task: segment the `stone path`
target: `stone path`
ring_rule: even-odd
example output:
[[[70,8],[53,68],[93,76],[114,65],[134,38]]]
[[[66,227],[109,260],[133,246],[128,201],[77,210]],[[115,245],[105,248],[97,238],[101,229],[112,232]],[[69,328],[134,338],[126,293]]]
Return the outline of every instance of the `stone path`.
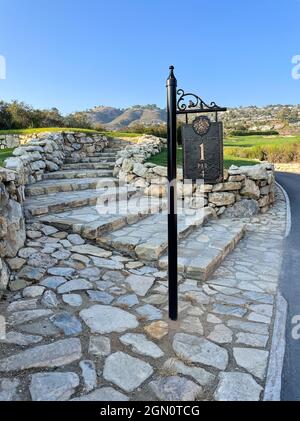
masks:
[[[274,298],[277,289],[285,222],[285,204],[281,193],[277,192],[277,203],[267,214],[247,220],[234,222],[247,224],[245,236],[205,283],[185,276],[180,278],[179,322],[169,322],[167,316],[167,289],[166,272],[134,258],[90,244],[82,236],[35,221],[27,225],[27,242],[17,257],[8,262],[15,271],[12,291],[0,305],[1,314],[5,317],[7,334],[0,340],[0,400],[95,400],[99,401],[128,400],[257,400],[262,399],[269,354],[274,313]],[[221,219],[216,230],[219,234],[214,242],[217,248],[229,221]]]

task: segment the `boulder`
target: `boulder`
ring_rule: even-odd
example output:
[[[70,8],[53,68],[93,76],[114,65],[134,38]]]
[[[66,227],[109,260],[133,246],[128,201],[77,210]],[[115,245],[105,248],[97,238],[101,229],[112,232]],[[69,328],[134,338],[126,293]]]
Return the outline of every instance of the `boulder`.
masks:
[[[251,217],[258,214],[259,212],[259,207],[257,201],[256,201],[252,199],[244,199],[238,202],[237,202],[232,206],[227,208],[224,212],[223,216],[227,218],[238,218]]]
[[[209,193],[209,202],[210,202],[218,206],[225,206],[233,204],[235,201],[235,197],[234,193],[224,192],[211,192],[213,193]]]
[[[241,189],[240,194],[243,196],[253,199],[259,199],[260,195],[260,190],[259,188],[254,181],[250,179],[246,179],[245,182],[244,187]]]

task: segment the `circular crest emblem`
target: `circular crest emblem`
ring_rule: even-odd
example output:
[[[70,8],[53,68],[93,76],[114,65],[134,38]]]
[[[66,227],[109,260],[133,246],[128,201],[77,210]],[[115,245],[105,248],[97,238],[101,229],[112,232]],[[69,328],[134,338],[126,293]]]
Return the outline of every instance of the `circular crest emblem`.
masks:
[[[192,124],[193,129],[198,135],[203,136],[208,133],[209,129],[210,129],[211,123],[210,119],[206,116],[200,116],[195,118]]]

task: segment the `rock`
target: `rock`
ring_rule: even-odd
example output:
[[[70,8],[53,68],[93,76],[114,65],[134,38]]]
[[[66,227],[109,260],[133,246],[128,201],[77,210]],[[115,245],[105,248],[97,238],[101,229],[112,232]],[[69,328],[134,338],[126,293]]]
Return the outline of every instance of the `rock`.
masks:
[[[51,254],[51,257],[55,258],[56,262],[58,259],[59,261],[63,260],[64,261],[68,259],[72,253],[67,250],[59,250]],[[53,264],[55,262],[52,262],[52,266]]]
[[[241,189],[242,184],[240,182],[228,181],[230,182],[218,183],[213,186],[213,192],[228,191],[237,191]]]
[[[79,339],[75,338],[70,338],[54,342],[48,345],[43,345],[35,347],[17,354],[12,355],[6,358],[0,359],[0,372],[19,371],[33,368],[46,367],[55,367],[64,366],[73,362],[81,358],[81,344]]]
[[[72,401],[90,401],[103,402],[124,401],[128,401],[129,399],[127,396],[121,393],[110,387],[105,387],[98,389],[91,393],[87,395],[72,399]]]
[[[40,297],[43,293],[45,289],[45,287],[41,286],[28,286],[30,287],[26,287],[23,291],[22,294],[24,298],[33,298]]]
[[[13,345],[26,346],[38,343],[43,339],[42,336],[34,335],[26,335],[19,332],[11,331],[7,333],[6,333],[4,337],[5,338],[0,337],[0,343],[9,344]]]
[[[146,196],[153,197],[158,197],[160,198],[166,196],[167,192],[167,188],[165,185],[151,184],[150,186],[145,188],[144,193]]]
[[[90,257],[87,257],[87,256],[75,253],[71,255],[71,259],[74,261],[83,263],[86,267],[88,265],[90,261]]]
[[[71,244],[76,245],[82,245],[86,242],[85,241],[80,235],[76,234],[69,234],[67,237],[67,239]]]
[[[31,382],[29,386],[32,401],[67,401],[74,394],[75,390],[79,385],[79,380],[78,375],[72,372],[68,372],[60,373],[56,372],[54,373],[36,373],[31,376]]]
[[[162,401],[194,401],[199,399],[202,394],[202,388],[190,380],[183,377],[175,376],[168,377],[163,377],[149,383],[150,388],[152,389],[158,399]]]
[[[36,239],[41,237],[42,236],[41,232],[37,231],[28,230],[27,232],[26,230],[26,236],[31,239]]]
[[[129,275],[126,279],[126,283],[130,286],[131,290],[135,292],[137,295],[141,296],[145,296],[149,290],[152,286],[155,280],[155,278],[151,276],[150,276]]]
[[[163,315],[162,311],[153,306],[149,304],[146,304],[136,309],[137,313],[144,318],[151,321],[160,319],[164,316]]]
[[[81,277],[86,278],[90,280],[97,280],[99,279],[101,274],[101,270],[96,267],[90,267],[80,270],[79,274]]]
[[[220,380],[218,386],[214,395],[215,401],[258,401],[262,390],[262,387],[257,384],[251,375],[243,373],[233,372],[228,372],[219,374]]]
[[[89,392],[96,388],[97,386],[97,377],[96,368],[94,362],[90,360],[84,360],[79,363],[82,372],[82,376],[84,380],[84,390],[85,392]]]
[[[214,204],[218,206],[225,206],[233,204],[235,201],[235,197],[234,193],[222,192],[212,192],[214,193],[209,193],[209,202]]]
[[[7,312],[13,312],[27,310],[32,310],[37,308],[37,299],[31,299],[29,300],[21,300],[15,301],[9,304],[7,308]]]
[[[136,269],[140,268],[144,266],[144,263],[137,261],[132,261],[134,262],[129,262],[125,265],[126,269],[130,270],[131,269]]]
[[[126,345],[131,345],[132,350],[137,353],[143,355],[151,357],[156,359],[161,357],[165,354],[164,353],[156,344],[146,339],[146,336],[142,334],[138,334],[128,333],[119,338],[121,342]]]
[[[126,158],[123,160],[122,167],[123,172],[128,173],[133,169],[133,164],[134,166],[133,160]]]
[[[166,322],[162,321],[156,321],[144,327],[144,329],[148,335],[155,339],[161,339],[168,334],[168,325]]]
[[[132,172],[140,177],[145,177],[147,173],[148,170],[143,164],[139,163],[135,163],[133,167],[133,168]]]
[[[59,277],[70,277],[74,275],[76,271],[75,269],[67,267],[53,267],[48,269],[48,273],[51,275],[53,275]]]
[[[140,303],[136,295],[135,294],[131,294],[129,295],[122,296],[117,299],[115,303],[120,306],[126,307],[130,308]]]
[[[43,319],[41,320],[36,321],[38,322],[33,322],[26,324],[17,326],[19,327],[17,328],[23,332],[24,332],[35,335],[40,335],[48,337],[52,337],[53,336],[57,337],[60,333],[58,329],[47,319]]]
[[[187,316],[181,321],[180,326],[181,329],[187,332],[194,333],[201,335],[203,334],[203,327],[199,318],[194,316]]]
[[[107,258],[111,256],[112,252],[104,250],[105,249],[88,244],[83,244],[85,245],[80,245],[74,246],[71,248],[71,252],[85,255],[94,256],[102,258]]]
[[[10,316],[7,318],[8,325],[17,325],[29,322],[33,320],[35,320],[39,318],[49,316],[53,314],[54,313],[50,310],[40,309],[36,309],[32,310],[26,310],[15,312]]]
[[[9,271],[7,266],[4,261],[3,262],[0,256],[0,294],[1,292],[1,291],[6,290],[9,280]]]
[[[268,340],[269,337],[266,335],[254,334],[241,332],[236,335],[236,342],[239,343],[254,347],[266,347]]]
[[[271,318],[267,316],[262,315],[254,312],[251,312],[247,317],[248,320],[251,321],[265,323],[270,324],[271,322]]]
[[[264,304],[254,304],[250,306],[250,309],[256,313],[258,313],[265,316],[272,317],[273,311],[273,307],[272,305]]]
[[[185,299],[198,304],[202,304],[206,305],[210,303],[210,299],[207,295],[202,292],[198,291],[190,291],[185,294]]]
[[[81,296],[78,294],[64,294],[62,297],[63,301],[71,306],[76,307],[77,307],[81,306],[83,301]]]
[[[236,203],[232,206],[227,208],[226,209],[223,215],[227,218],[242,218],[251,217],[257,215],[259,212],[259,207],[257,201],[252,199],[244,199]]]
[[[114,297],[111,295],[105,292],[90,290],[88,290],[87,293],[89,297],[90,300],[95,302],[99,302],[103,304],[109,304],[113,301]]]
[[[57,260],[51,256],[47,254],[39,252],[40,253],[35,253],[30,255],[27,262],[28,265],[36,268],[40,268],[47,269],[50,267],[54,266],[57,262]]]
[[[92,336],[90,337],[89,348],[89,353],[93,355],[101,357],[109,355],[111,351],[110,339],[106,337],[97,335],[98,336]]]
[[[67,282],[67,279],[63,277],[57,276],[52,276],[45,278],[41,283],[40,281],[40,285],[44,286],[47,288],[55,289],[66,282]]]
[[[254,181],[247,178],[246,178],[244,182],[244,187],[241,189],[240,194],[243,196],[248,197],[251,199],[253,199],[258,200],[260,196],[260,190],[259,188]]]
[[[23,279],[15,279],[17,280],[12,281],[9,283],[9,287],[10,291],[18,291],[25,288],[26,286],[30,285],[30,282]],[[0,287],[2,284],[2,289],[4,284],[4,288],[6,288],[8,279],[8,276],[6,282],[5,281],[3,285],[3,280],[1,275],[0,282]],[[0,289],[1,291],[1,287]]]
[[[157,166],[152,168],[153,173],[158,175],[162,177],[167,177],[167,167],[161,166]]]
[[[74,291],[86,290],[91,289],[93,288],[93,284],[90,282],[84,279],[75,279],[65,283],[57,288],[57,293],[62,294],[68,293]]]
[[[53,291],[49,290],[47,290],[44,294],[42,298],[41,302],[45,307],[50,308],[56,308],[59,304],[59,302],[56,295]]]
[[[237,364],[241,367],[245,369],[252,374],[262,380],[263,380],[265,375],[268,361],[269,352],[262,350],[258,349],[240,348],[233,348],[233,354]]]
[[[215,313],[219,314],[230,315],[238,317],[243,317],[247,311],[247,310],[241,307],[225,305],[221,304],[215,304],[212,311]]]
[[[10,269],[15,271],[19,270],[23,267],[27,260],[19,257],[14,257],[16,258],[7,259],[8,267],[9,265]]]
[[[35,248],[27,247],[25,248],[23,248],[19,250],[18,255],[20,258],[27,259],[33,254],[36,253],[36,249]]]
[[[221,344],[224,343],[231,343],[233,334],[231,330],[229,328],[222,324],[217,324],[214,328],[212,332],[209,334],[208,339]]]
[[[234,320],[230,319],[227,323],[228,326],[235,329],[241,330],[246,332],[255,333],[263,335],[267,335],[268,333],[268,328],[269,327],[264,324],[260,323],[247,322],[238,320]]]
[[[170,375],[182,374],[182,375],[191,377],[202,386],[206,386],[214,381],[215,376],[202,368],[198,367],[190,366],[185,365],[184,363],[179,360],[175,358],[170,358],[164,363],[163,368]]]
[[[104,272],[106,273],[102,276],[103,281],[106,281],[116,283],[120,283],[124,281],[125,279],[125,277],[121,272],[108,270],[108,271]]]
[[[127,392],[131,392],[141,385],[144,381],[152,375],[153,371],[151,365],[137,358],[132,357],[129,355],[122,352],[117,352],[107,357],[105,362],[103,376],[106,380],[115,384]]]
[[[92,259],[95,266],[99,267],[103,269],[118,270],[122,270],[124,267],[125,266],[121,263],[113,260],[101,258],[93,256],[91,256]]]
[[[46,225],[42,227],[41,230],[42,231],[44,235],[48,236],[58,233],[58,231],[55,227]]]
[[[18,273],[18,277],[26,280],[33,281],[40,281],[44,275],[45,271],[45,269],[36,267],[24,266]]]
[[[195,363],[198,363],[217,368],[221,370],[225,370],[227,366],[228,362],[228,354],[226,350],[213,343],[202,337],[198,337],[182,333],[178,333],[174,335],[173,347],[174,351],[180,357],[178,358],[184,357],[188,361]]]
[[[18,394],[18,390],[17,390],[21,382],[17,379],[0,378],[0,402],[7,401],[20,401],[21,399]]]
[[[81,333],[82,329],[80,321],[73,315],[72,315],[67,312],[63,312],[61,313],[53,315],[55,316],[50,317],[51,322],[58,328],[63,331],[65,335],[69,336],[72,335],[76,335],[80,333]]]
[[[211,323],[216,324],[222,323],[222,320],[217,317],[216,316],[212,314],[208,314],[207,317],[207,322]]]
[[[128,329],[133,329],[137,327],[138,323],[137,318],[133,315],[121,309],[104,305],[95,305],[87,309],[82,310],[80,314],[81,317],[89,327],[93,333],[98,333],[102,334],[114,332],[122,332]]]
[[[243,174],[252,179],[253,180],[267,180],[268,178],[268,173],[267,173],[265,164],[256,164],[258,165],[248,166],[241,166],[240,168],[241,174]]]

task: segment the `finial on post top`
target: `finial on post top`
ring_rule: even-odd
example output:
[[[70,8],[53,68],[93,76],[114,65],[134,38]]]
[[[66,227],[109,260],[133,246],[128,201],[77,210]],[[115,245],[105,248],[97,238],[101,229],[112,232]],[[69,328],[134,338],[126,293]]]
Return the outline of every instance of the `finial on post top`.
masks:
[[[177,83],[173,70],[174,72],[174,67],[175,66],[171,65],[169,67],[170,72],[169,75],[167,82],[167,85],[176,84],[177,84]]]
[[[172,65],[169,66],[170,72],[169,77],[171,78],[175,78],[174,74],[173,70],[174,72],[174,66]]]

